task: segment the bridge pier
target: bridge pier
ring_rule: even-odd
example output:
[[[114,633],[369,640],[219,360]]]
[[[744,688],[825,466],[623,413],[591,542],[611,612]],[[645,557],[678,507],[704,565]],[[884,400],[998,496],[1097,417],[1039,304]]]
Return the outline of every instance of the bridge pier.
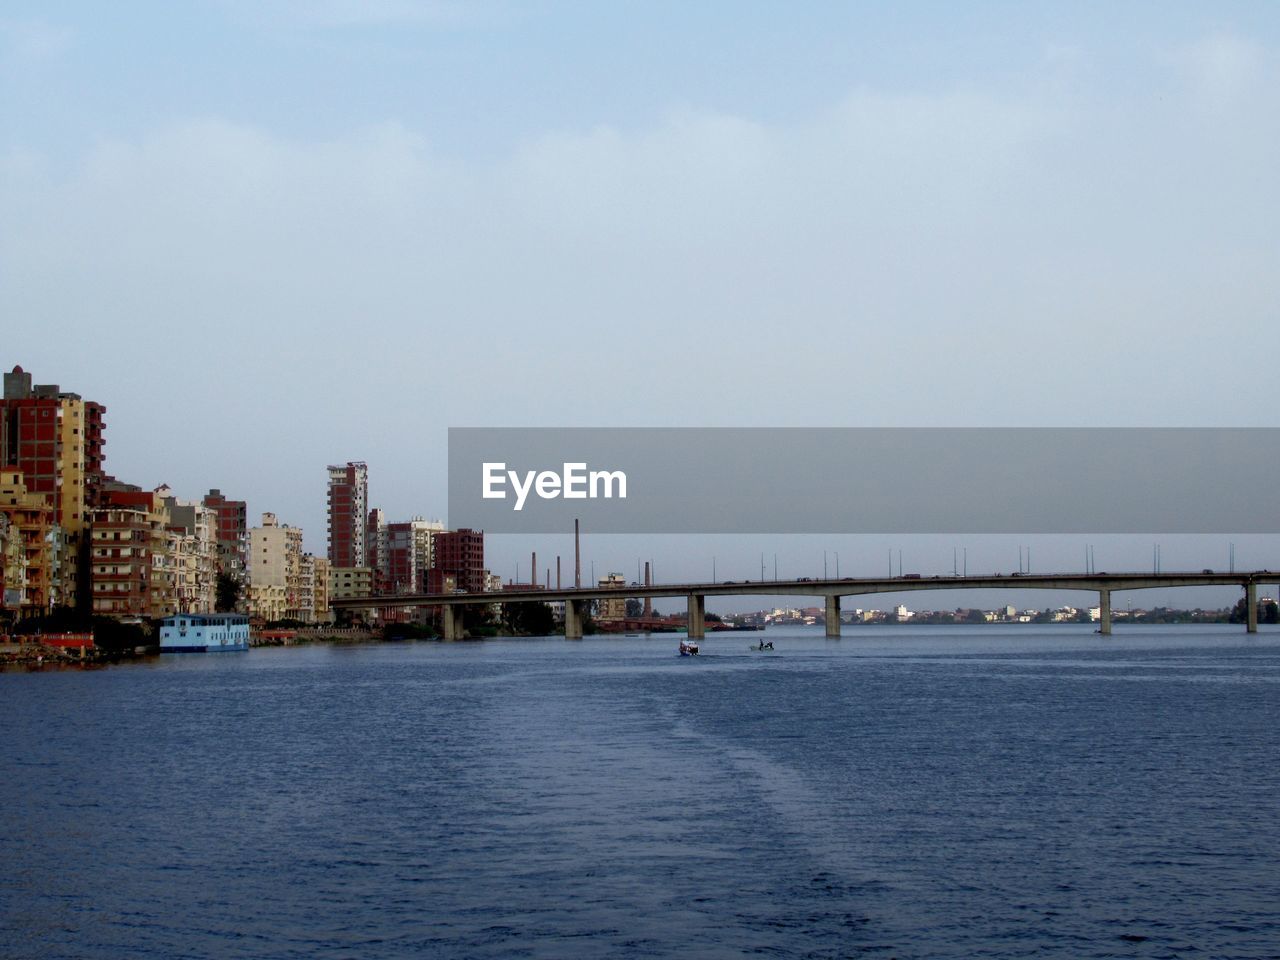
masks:
[[[700,594],[690,594],[688,598],[687,615],[687,634],[690,639],[700,639],[705,637],[705,596]]]
[[[564,624],[565,638],[569,640],[579,640],[583,638],[582,605],[585,601],[566,599],[564,610]]]
[[[1100,606],[1100,634],[1105,635],[1110,635],[1112,631],[1111,598],[1111,590],[1099,590]]]
[[[841,598],[837,595],[830,595],[826,597],[825,619],[825,634],[827,638],[837,638],[841,637],[840,604]]]
[[[1258,629],[1257,602],[1256,583],[1251,579],[1246,583],[1247,633],[1257,633]]]
[[[452,604],[444,604],[442,608],[442,616],[441,625],[442,639],[446,641],[454,641],[462,639],[460,608]]]

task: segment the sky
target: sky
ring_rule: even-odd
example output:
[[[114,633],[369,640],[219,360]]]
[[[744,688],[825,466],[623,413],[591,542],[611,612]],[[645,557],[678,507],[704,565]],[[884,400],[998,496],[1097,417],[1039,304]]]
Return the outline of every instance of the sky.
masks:
[[[107,469],[123,480],[196,498],[212,486],[304,528],[308,550],[325,552],[325,465],[360,459],[370,464],[370,499],[392,518],[446,517],[446,439],[449,426],[1272,426],[1280,391],[1274,371],[1280,285],[1280,7],[1267,3],[615,3],[286,0],[44,4],[10,0],[0,11],[0,364],[107,404]],[[809,570],[823,549],[841,550],[876,572],[893,538],[703,541],[656,538],[593,543],[599,565],[629,571],[641,555],[692,575],[724,548],[740,566],[777,551]],[[1190,544],[1166,539],[1165,564],[1225,567],[1226,536]],[[492,538],[492,566],[506,577],[533,548],[550,557],[566,544]],[[1238,537],[1237,565],[1280,567],[1275,539]],[[1118,566],[1151,565],[1153,538],[1108,542]],[[1013,568],[1017,539],[973,545],[988,570]],[[918,544],[925,569],[950,570],[951,539]],[[1079,540],[1040,543],[1045,562],[1083,563]]]

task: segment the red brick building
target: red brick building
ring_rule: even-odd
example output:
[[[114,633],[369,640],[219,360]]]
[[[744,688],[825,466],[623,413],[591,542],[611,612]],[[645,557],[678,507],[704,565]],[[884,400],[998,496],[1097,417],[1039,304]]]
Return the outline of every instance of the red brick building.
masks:
[[[439,582],[439,574],[449,574],[455,576],[457,588],[467,592],[483,592],[485,584],[484,545],[484,532],[464,528],[436,534],[434,538],[434,556],[433,576],[428,578],[428,583]]]
[[[219,572],[233,577],[241,583],[244,579],[248,538],[247,517],[247,506],[245,501],[227,499],[219,489],[211,489],[202,500],[203,506],[212,509],[216,516],[216,528],[215,537],[217,545]]]
[[[87,512],[96,502],[103,479],[104,406],[59,389],[57,385],[33,385],[31,375],[18,366],[4,375],[4,393],[0,403],[0,465],[21,471],[28,491],[45,496],[53,509],[53,521],[70,534],[78,534],[87,523]]]
[[[101,502],[93,511],[90,550],[92,610],[95,615],[162,617],[175,613],[173,574],[169,568],[166,541],[168,513],[159,495],[153,492],[113,488],[110,484],[101,494]]]
[[[367,543],[368,502],[367,466],[364,462],[349,462],[343,466],[328,466],[328,557],[333,567],[348,568],[369,566]]]

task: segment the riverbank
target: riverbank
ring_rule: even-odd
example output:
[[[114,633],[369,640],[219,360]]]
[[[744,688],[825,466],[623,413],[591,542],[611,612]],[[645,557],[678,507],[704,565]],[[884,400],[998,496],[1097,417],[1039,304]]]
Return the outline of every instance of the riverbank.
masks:
[[[142,646],[122,650],[110,649],[94,646],[68,647],[44,642],[33,636],[20,643],[0,643],[0,669],[9,666],[76,665],[100,665],[138,658],[158,653],[158,647]]]

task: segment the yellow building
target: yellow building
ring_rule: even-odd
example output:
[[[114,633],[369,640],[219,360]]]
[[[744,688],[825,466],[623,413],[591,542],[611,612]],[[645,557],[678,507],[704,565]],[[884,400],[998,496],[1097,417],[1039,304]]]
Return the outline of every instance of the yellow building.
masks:
[[[52,597],[53,549],[53,509],[43,495],[28,492],[21,471],[7,468],[0,471],[0,512],[4,513],[9,522],[9,538],[17,537],[21,545],[23,571],[21,592],[16,608],[21,615],[36,615],[48,612]]]
[[[275,513],[262,513],[262,525],[249,530],[249,551],[247,568],[249,579],[249,614],[269,622],[284,619],[310,620],[310,609],[303,608],[303,530],[279,523]]]
[[[598,601],[598,611],[595,618],[599,621],[621,621],[625,619],[626,611],[626,596],[619,596]],[[611,573],[598,581],[598,586],[602,588],[621,589],[626,587],[626,581],[624,575],[620,573]]]
[[[329,600],[371,596],[373,592],[373,570],[368,567],[331,567],[329,573]]]
[[[12,523],[6,513],[0,511],[0,585],[0,609],[8,611],[19,611],[25,598],[26,576],[25,549],[21,532],[16,524]]]
[[[304,603],[309,600],[311,615],[303,618],[314,622],[325,623],[331,621],[332,615],[329,606],[330,574],[331,568],[328,558],[307,554],[304,557],[304,584],[309,577],[310,592],[309,597],[304,586]]]

